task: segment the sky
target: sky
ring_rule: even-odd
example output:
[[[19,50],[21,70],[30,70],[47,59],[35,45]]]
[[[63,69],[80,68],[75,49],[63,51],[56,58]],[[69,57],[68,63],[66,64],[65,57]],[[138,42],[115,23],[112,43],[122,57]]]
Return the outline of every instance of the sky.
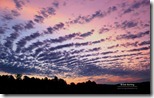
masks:
[[[73,83],[83,82],[89,80],[94,81],[99,84],[108,84],[128,82],[137,82],[150,81],[150,0],[38,0],[0,0],[0,75],[9,74],[15,74],[19,73],[33,77],[47,77],[52,78],[55,76],[62,78],[68,83],[75,82]]]

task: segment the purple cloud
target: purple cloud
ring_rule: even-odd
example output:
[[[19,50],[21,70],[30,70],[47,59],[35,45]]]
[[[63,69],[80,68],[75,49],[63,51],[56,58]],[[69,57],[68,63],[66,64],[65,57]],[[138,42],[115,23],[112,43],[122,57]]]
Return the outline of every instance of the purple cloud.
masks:
[[[140,38],[146,35],[149,35],[150,31],[144,31],[146,32],[141,32],[137,34],[132,34],[130,33],[119,35],[115,38],[118,40],[123,39],[133,39]]]

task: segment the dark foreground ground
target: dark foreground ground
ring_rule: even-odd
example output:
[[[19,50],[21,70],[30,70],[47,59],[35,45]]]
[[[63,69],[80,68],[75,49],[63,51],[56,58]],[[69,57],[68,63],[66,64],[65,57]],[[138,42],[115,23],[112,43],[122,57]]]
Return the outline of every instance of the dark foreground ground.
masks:
[[[0,77],[0,93],[3,94],[150,94],[150,82],[134,83],[125,83],[113,85],[97,84],[94,82],[89,81],[81,83],[76,84],[72,83],[69,85],[62,79],[55,78],[55,79],[50,80],[46,78],[41,80],[40,79],[32,78],[25,77],[24,79],[17,79]]]

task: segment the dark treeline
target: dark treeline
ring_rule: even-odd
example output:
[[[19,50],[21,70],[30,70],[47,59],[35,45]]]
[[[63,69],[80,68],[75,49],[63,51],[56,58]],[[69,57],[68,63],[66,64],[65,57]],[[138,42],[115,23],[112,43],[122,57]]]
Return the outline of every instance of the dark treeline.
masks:
[[[136,83],[134,83],[137,88],[133,89],[129,88],[130,89],[122,88],[124,89],[119,89],[117,88],[121,85],[119,84],[114,85],[96,84],[96,83],[89,80],[87,82],[79,83],[76,84],[72,82],[72,83],[68,85],[65,80],[61,79],[59,79],[56,77],[52,78],[54,79],[49,79],[46,77],[42,79],[31,77],[33,78],[31,78],[27,76],[23,76],[23,79],[21,74],[17,74],[15,77],[15,78],[11,75],[4,75],[0,76],[0,93],[3,94],[150,94],[150,82]]]

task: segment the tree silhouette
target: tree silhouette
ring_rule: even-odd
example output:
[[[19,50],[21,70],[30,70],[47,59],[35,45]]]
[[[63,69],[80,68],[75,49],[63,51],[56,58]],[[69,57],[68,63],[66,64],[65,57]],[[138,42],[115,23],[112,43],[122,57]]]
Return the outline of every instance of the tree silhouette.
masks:
[[[8,79],[12,81],[13,80],[15,80],[13,76],[11,74],[10,76],[9,74]]]
[[[27,76],[24,76],[23,80],[29,80],[31,79]]]
[[[72,82],[71,81],[70,86],[75,86],[75,84],[76,83]]]
[[[32,93],[37,94],[74,94],[110,94],[130,94],[128,93],[135,94],[149,94],[150,92],[150,82],[136,83],[135,85],[139,88],[136,90],[119,90],[117,89],[118,85],[107,85],[97,84],[93,81],[88,80],[88,81],[76,84],[72,82],[69,86],[66,82],[66,81],[55,76],[54,79],[49,79],[46,77],[42,79],[32,77],[24,76],[21,80],[22,74],[16,74],[16,79],[11,75],[4,75],[0,76],[0,81],[3,83],[0,83],[0,93],[7,94],[16,94],[20,93],[25,94],[27,93],[28,94]]]
[[[22,76],[22,74],[16,74],[16,78],[17,80],[21,80]]]
[[[53,80],[56,81],[58,81],[58,77],[55,76]]]
[[[48,78],[46,77],[43,79],[46,81],[48,81]]]

